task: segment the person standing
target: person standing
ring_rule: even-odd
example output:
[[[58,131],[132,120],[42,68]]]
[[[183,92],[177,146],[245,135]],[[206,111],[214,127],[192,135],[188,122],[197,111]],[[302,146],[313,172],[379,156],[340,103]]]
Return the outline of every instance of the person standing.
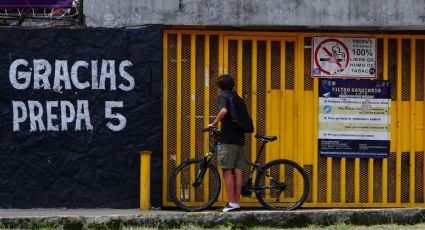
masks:
[[[240,209],[239,201],[242,187],[242,169],[244,166],[244,132],[238,129],[232,121],[230,110],[230,100],[233,94],[237,94],[233,91],[235,84],[234,79],[229,75],[222,75],[217,80],[217,85],[220,90],[220,94],[218,97],[218,113],[213,123],[209,124],[210,129],[215,128],[220,121],[221,123],[221,133],[218,148],[218,165],[222,170],[224,179],[227,198],[227,203],[222,212],[236,211]]]

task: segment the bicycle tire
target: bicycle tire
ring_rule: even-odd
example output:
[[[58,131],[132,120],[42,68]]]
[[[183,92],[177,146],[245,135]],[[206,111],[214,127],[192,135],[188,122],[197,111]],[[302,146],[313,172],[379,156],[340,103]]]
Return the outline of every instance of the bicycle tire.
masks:
[[[273,210],[293,210],[302,206],[306,199],[309,191],[309,182],[308,177],[303,168],[296,163],[289,160],[281,159],[270,162],[261,168],[264,172],[258,171],[255,183],[256,197],[265,208]],[[266,179],[266,173],[274,179]],[[298,191],[301,187],[302,191]]]
[[[194,186],[195,176],[203,160],[193,159],[184,162],[175,169],[169,181],[169,193],[171,200],[175,203],[178,208],[191,212],[202,211],[211,207],[219,195],[221,186],[220,176],[216,167],[212,164],[208,162],[206,171],[203,177],[203,183],[199,186]],[[205,197],[204,191],[205,179],[208,179],[209,183],[208,193],[208,197]],[[194,168],[195,175],[190,174]],[[177,183],[179,176],[181,182]]]

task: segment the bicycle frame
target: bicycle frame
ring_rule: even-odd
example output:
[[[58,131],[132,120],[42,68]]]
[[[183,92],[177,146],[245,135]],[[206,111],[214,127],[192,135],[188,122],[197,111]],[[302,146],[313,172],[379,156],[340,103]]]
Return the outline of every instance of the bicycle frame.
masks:
[[[256,159],[254,163],[246,159],[245,158],[245,162],[251,166],[251,168],[247,181],[242,185],[250,192],[258,192],[265,189],[276,188],[280,188],[280,192],[286,188],[285,184],[281,183],[268,174],[266,171],[262,170],[262,165],[258,163],[259,160],[264,151],[265,144],[269,142],[264,140],[263,141],[259,150],[256,155]],[[272,181],[276,182],[277,186],[260,187],[256,187],[252,185],[253,176],[256,170],[257,170],[258,173],[261,173],[265,175],[265,177],[266,177]]]
[[[209,133],[209,138],[208,142],[209,146],[209,151],[204,157],[203,155],[202,161],[200,167],[197,172],[195,177],[195,181],[193,182],[192,186],[197,187],[202,184],[204,176],[206,172],[207,166],[211,161],[212,160],[212,156],[217,153],[216,149],[219,132],[220,131],[214,130],[210,130]]]
[[[280,188],[281,191],[285,189],[285,185],[277,181],[266,172],[267,171],[262,170],[262,165],[258,163],[260,158],[264,152],[264,147],[269,142],[264,139],[256,155],[256,159],[254,163],[245,159],[245,162],[251,166],[250,173],[249,173],[247,181],[243,184],[248,191],[253,192],[258,192],[261,190],[273,188]],[[209,152],[202,158],[202,162],[196,174],[195,180],[192,186],[196,187],[202,184],[204,176],[206,172],[207,166],[211,161],[213,155],[217,153],[217,139],[220,132],[215,130],[210,130],[209,136],[210,136],[208,143],[209,143]],[[253,176],[256,171],[263,174],[272,181],[276,182],[276,186],[260,187],[256,187],[252,185]]]

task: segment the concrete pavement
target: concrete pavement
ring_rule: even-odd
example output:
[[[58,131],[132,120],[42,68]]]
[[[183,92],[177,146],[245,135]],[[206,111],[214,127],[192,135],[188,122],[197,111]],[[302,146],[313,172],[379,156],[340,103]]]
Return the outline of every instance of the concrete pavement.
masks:
[[[184,225],[193,225],[205,227],[210,227],[222,225],[229,225],[241,227],[260,226],[285,227],[303,227],[311,225],[319,225],[324,226],[336,224],[368,225],[385,224],[413,224],[425,222],[425,208],[401,208],[395,209],[302,209],[294,211],[285,212],[261,210],[243,210],[238,212],[228,213],[223,213],[216,210],[200,212],[190,213],[178,211],[143,211],[135,209],[29,209],[22,210],[14,209],[0,209],[0,227],[9,228],[38,228],[43,227],[52,228],[75,229],[118,229],[125,226],[157,227],[161,228],[178,227]]]

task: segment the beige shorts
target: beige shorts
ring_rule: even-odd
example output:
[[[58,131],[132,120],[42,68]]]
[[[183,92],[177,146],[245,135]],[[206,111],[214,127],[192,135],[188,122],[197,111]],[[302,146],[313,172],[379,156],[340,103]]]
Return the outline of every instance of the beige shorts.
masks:
[[[244,160],[244,151],[243,146],[234,144],[219,144],[218,147],[218,164],[220,168],[224,169],[243,168],[245,163]]]

